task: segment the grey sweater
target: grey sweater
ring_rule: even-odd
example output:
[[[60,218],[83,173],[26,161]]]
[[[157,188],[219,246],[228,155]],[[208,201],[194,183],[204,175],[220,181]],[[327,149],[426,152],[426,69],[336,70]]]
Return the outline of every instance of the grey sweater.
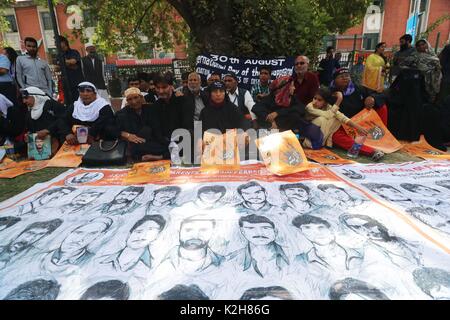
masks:
[[[52,77],[51,72],[49,66],[47,62],[38,58],[33,58],[28,55],[23,56],[19,56],[16,61],[16,75],[18,83],[22,89],[30,86],[34,86],[39,88],[52,97]]]

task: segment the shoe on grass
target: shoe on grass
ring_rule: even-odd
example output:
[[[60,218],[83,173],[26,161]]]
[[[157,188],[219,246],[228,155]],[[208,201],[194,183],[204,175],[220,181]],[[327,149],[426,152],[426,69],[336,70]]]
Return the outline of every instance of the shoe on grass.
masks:
[[[377,162],[381,160],[385,155],[385,153],[379,150],[376,150],[372,156],[372,158],[371,156],[372,161]]]

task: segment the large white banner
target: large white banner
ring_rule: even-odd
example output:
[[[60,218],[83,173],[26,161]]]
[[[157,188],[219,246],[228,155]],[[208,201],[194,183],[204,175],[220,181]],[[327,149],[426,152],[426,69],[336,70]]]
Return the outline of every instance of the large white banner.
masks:
[[[0,299],[449,299],[450,260],[449,249],[439,234],[426,233],[397,213],[323,167],[283,177],[274,177],[260,165],[250,165],[236,172],[225,172],[210,176],[195,169],[172,169],[170,183],[129,186],[121,185],[128,170],[74,170],[0,204]]]

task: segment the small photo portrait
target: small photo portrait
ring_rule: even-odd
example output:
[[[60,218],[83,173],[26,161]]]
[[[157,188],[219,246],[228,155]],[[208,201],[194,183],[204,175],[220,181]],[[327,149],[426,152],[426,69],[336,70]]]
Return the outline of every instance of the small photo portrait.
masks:
[[[80,126],[76,128],[76,133],[77,139],[80,144],[84,144],[87,143],[88,137],[88,128],[83,126]]]
[[[50,158],[51,156],[51,140],[49,135],[47,135],[45,139],[38,138],[36,134],[30,134],[28,138],[28,157],[29,159],[40,160],[46,160]]]

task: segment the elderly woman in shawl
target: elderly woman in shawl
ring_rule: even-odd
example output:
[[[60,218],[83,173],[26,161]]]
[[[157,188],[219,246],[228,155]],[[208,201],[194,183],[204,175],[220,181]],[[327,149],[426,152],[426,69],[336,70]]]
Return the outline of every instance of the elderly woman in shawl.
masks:
[[[73,126],[84,126],[88,128],[89,139],[87,140],[90,142],[97,139],[117,139],[118,133],[115,127],[115,121],[113,109],[107,101],[99,96],[96,86],[89,82],[83,82],[78,85],[79,97],[77,101],[75,101],[73,105],[68,108],[64,121],[64,126],[65,140],[70,144],[78,144],[77,138],[73,131]]]
[[[434,102],[440,90],[440,86],[442,77],[440,61],[439,59],[433,51],[427,40],[422,39],[416,42],[416,48],[417,52],[416,59],[416,64],[417,68],[421,71],[424,77],[425,89],[429,96],[429,101]]]
[[[36,133],[38,138],[43,140],[49,135],[53,138],[55,143],[54,146],[56,147],[65,140],[62,135],[61,126],[65,111],[65,107],[54,100],[39,88],[35,87],[28,87],[28,88],[20,90],[24,104],[27,106],[28,110],[26,118],[26,126],[29,134]]]
[[[267,128],[278,129],[282,131],[289,130],[298,131],[303,138],[308,138],[311,142],[312,148],[317,149],[322,147],[323,139],[323,135],[319,127],[309,122],[304,119],[305,111],[305,107],[297,98],[294,93],[295,87],[292,77],[288,76],[283,76],[273,81],[270,86],[270,94],[259,102],[255,104],[252,110],[257,117],[258,125],[263,128]]]

